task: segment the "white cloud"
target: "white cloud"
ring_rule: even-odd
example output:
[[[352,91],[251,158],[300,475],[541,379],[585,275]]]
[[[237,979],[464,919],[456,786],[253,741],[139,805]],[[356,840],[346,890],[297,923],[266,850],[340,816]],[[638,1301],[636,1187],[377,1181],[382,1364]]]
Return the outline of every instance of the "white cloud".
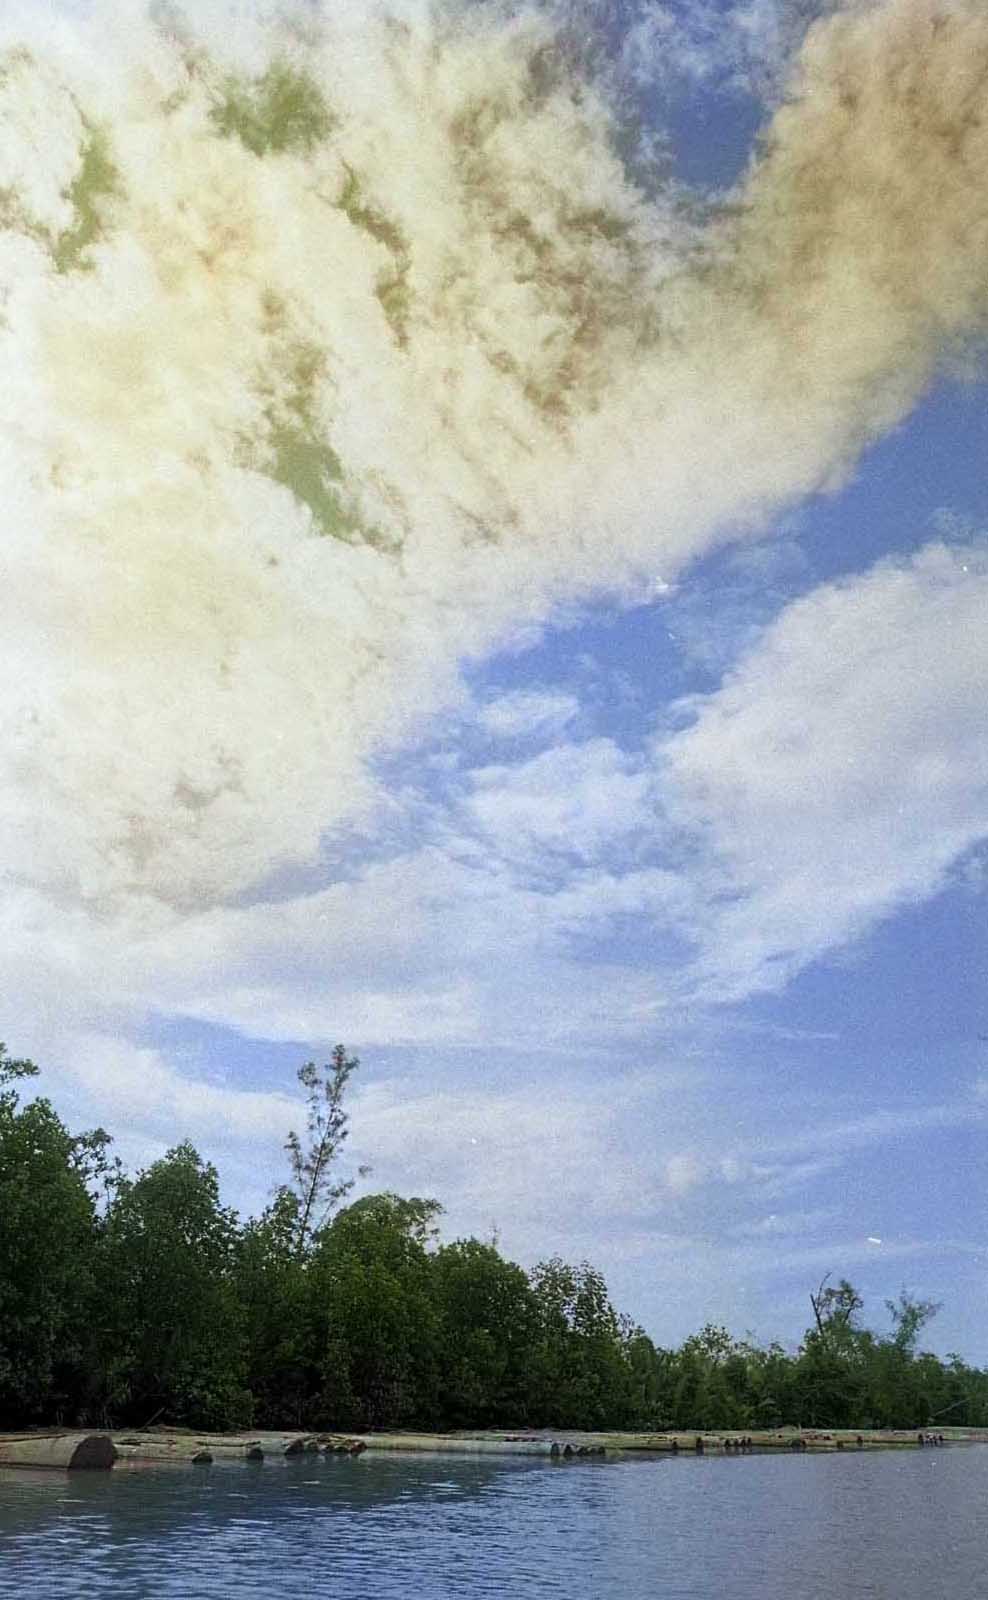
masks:
[[[560,736],[580,713],[579,701],[574,695],[555,691],[531,689],[512,691],[487,702],[478,709],[477,722],[493,739],[512,740],[528,738],[547,739]]]
[[[353,881],[280,905],[212,913],[184,924],[181,944],[175,945],[173,930],[133,946],[117,967],[121,995],[156,994],[159,1005],[180,1014],[239,1028],[256,1038],[354,1037],[379,1043],[527,1045],[549,1049],[574,1040],[638,1039],[650,1023],[657,982],[651,970],[625,969],[598,953],[574,960],[572,944],[606,936],[612,918],[642,915],[676,902],[679,887],[671,875],[651,869],[616,877],[592,868],[559,887],[528,886],[495,860],[461,861],[433,847],[369,868]]]
[[[986,305],[988,133],[962,109],[984,82],[988,24],[979,0],[886,0],[817,29],[745,189],[701,238],[665,194],[646,202],[620,169],[604,94],[532,91],[545,20],[497,9],[399,5],[402,48],[376,8],[316,6],[313,42],[215,0],[196,7],[188,42],[151,26],[138,0],[107,0],[94,24],[56,23],[37,5],[5,12],[0,76],[0,486],[6,514],[5,625],[0,640],[0,868],[5,873],[0,972],[17,1040],[145,1149],[180,1128],[241,1153],[280,1141],[290,1101],[198,1078],[133,1040],[149,1011],[230,1026],[254,1037],[501,1046],[641,1045],[686,988],[722,999],[767,985],[941,882],[950,862],[983,828],[984,562],[940,551],[809,597],[787,611],[650,765],[605,739],[578,741],[573,698],[550,689],[503,696],[479,714],[489,738],[556,741],[542,755],[473,771],[423,823],[426,839],[312,893],[250,903],[259,883],[315,857],[325,829],[380,813],[369,760],[415,738],[431,714],[468,701],[458,668],[589,597],[656,591],[717,541],[845,475],[864,446],[904,416],[947,351],[982,326]],[[413,1097],[416,1110],[367,1101],[381,1160],[414,1183],[455,1171],[465,1213],[509,1202],[523,1168],[531,1207],[549,1153],[552,1214],[608,1215],[713,1181],[767,1196],[839,1160],[831,1151],[756,1156],[716,1140],[699,1150],[673,1118],[647,1160],[626,1151],[605,1090],[584,1097],[557,1081],[555,1096]],[[310,150],[256,152],[215,126],[227,71],[251,78],[284,53],[322,85],[334,125]],[[632,919],[644,933],[634,958],[601,950],[613,928]],[[100,195],[92,128],[103,129],[116,175]],[[700,965],[685,983],[677,934],[700,939]],[[692,849],[674,857],[663,804]]]
[[[777,1244],[755,1245],[740,1248],[734,1252],[734,1265],[741,1273],[805,1273],[811,1271],[833,1270],[835,1263],[840,1263],[840,1270],[850,1270],[863,1263],[872,1264],[876,1247],[862,1235],[844,1235],[818,1243],[781,1248]],[[883,1260],[909,1259],[937,1254],[940,1244],[913,1238],[884,1242],[882,1249]]]
[[[701,1158],[691,1151],[683,1151],[668,1158],[665,1165],[665,1180],[669,1189],[678,1194],[687,1192],[698,1185],[706,1175],[706,1168]]]
[[[903,904],[926,898],[944,885],[953,863],[988,833],[988,747],[984,738],[984,707],[988,698],[988,560],[982,547],[951,548],[934,544],[906,563],[884,562],[867,574],[823,587],[787,608],[714,693],[690,703],[692,722],[658,746],[672,818],[699,837],[706,852],[707,902],[698,930],[703,945],[696,978],[703,994],[730,999],[781,984],[807,962],[855,938]]]
[[[457,780],[447,807],[431,812],[433,839],[354,871],[349,879],[291,899],[189,913],[135,901],[129,919],[65,909],[54,921],[45,898],[17,889],[4,899],[0,978],[28,1020],[13,1043],[56,1064],[91,1107],[86,1120],[121,1121],[152,1140],[177,1127],[236,1147],[289,1123],[289,1103],[198,1080],[151,1050],[110,1041],[133,1035],[150,1009],[271,1040],[354,1041],[371,1050],[394,1044],[532,1051],[558,1072],[561,1050],[631,1052],[674,1035],[685,990],[732,997],[777,979],[779,939],[792,967],[838,945],[903,900],[934,888],[969,832],[982,769],[984,563],[976,551],[933,547],[914,560],[815,592],[784,612],[716,694],[696,703],[691,727],[659,744],[654,768],[603,739],[571,744]],[[692,1098],[652,1150],[655,1177],[639,1188],[680,1199],[718,1189],[761,1202],[804,1190],[871,1145],[966,1123],[985,1102],[971,1100],[885,1109],[754,1139],[710,1119],[705,1138],[690,1123]],[[472,1117],[496,1125],[507,1171],[530,1158],[507,1153],[504,1124],[527,1127],[521,1101],[481,1111],[470,1087],[435,1101],[430,1116],[460,1132]],[[659,801],[672,806],[676,827],[703,840],[663,866],[652,865],[642,842]],[[877,828],[863,804],[890,837],[901,805],[916,813],[894,850],[886,843],[877,867],[867,847]],[[420,1138],[395,1109],[381,1115],[382,1137]],[[703,940],[698,964],[667,936],[690,929]],[[608,942],[615,926],[635,929],[624,965]],[[472,1178],[453,1164],[442,1192],[472,1192]],[[938,763],[936,784],[920,779],[909,752]],[[854,871],[835,868],[864,828]],[[757,963],[736,930],[758,929]],[[689,1058],[683,1065],[701,1095],[703,1071]],[[554,1102],[532,1116],[544,1136]],[[444,1169],[439,1131],[432,1171]],[[949,654],[933,648],[945,636],[954,642]]]
[[[550,23],[534,12],[397,4],[403,47],[377,8],[313,6],[307,28],[261,21],[220,0],[152,26],[139,0],[106,0],[90,24],[18,6],[0,27],[4,224],[0,246],[0,480],[7,534],[0,716],[7,758],[0,781],[0,849],[6,869],[54,898],[112,909],[146,896],[191,909],[242,894],[281,866],[312,860],[323,829],[366,812],[368,756],[414,734],[423,716],[463,698],[456,669],[568,603],[666,581],[718,539],[843,476],[866,444],[906,414],[948,348],[980,328],[985,311],[988,139],[962,108],[979,91],[988,50],[988,19],[975,0],[891,0],[812,31],[789,96],[738,201],[699,238],[667,193],[647,201],[620,169],[605,88],[535,90]],[[307,70],[327,105],[294,149],[264,124],[265,64],[281,58]],[[231,71],[242,80],[238,107],[223,102]]]
[[[561,854],[595,862],[641,835],[655,834],[655,808],[650,803],[651,779],[639,760],[626,756],[613,741],[601,738],[578,744],[565,744],[544,752],[523,763],[475,768],[470,775],[472,790],[464,807],[471,825],[506,860],[521,856],[536,866],[540,852]]]
[[[562,744],[516,763],[468,771],[426,815],[426,836],[326,887],[285,900],[188,913],[134,900],[129,916],[96,916],[64,907],[53,920],[48,900],[23,889],[6,896],[0,958],[4,990],[19,995],[43,1046],[45,1026],[87,1034],[137,1027],[148,1010],[238,1029],[252,1037],[552,1049],[659,1039],[680,1021],[683,994],[730,1000],[778,983],[807,962],[848,942],[899,905],[937,890],[954,860],[988,824],[988,775],[982,731],[988,664],[981,619],[988,608],[988,565],[977,550],[930,547],[912,561],[816,591],[784,611],[716,693],[692,704],[692,725],[656,744],[653,765],[604,739]],[[783,1191],[830,1161],[827,1138],[819,1134],[784,1163],[749,1154],[764,1182]],[[701,1159],[725,1182],[742,1156],[728,1147]],[[700,1180],[700,1154],[672,1169],[671,1186],[684,1190]],[[887,1131],[842,1124],[839,1141],[855,1143]]]
[[[551,1086],[526,1084],[516,1089],[459,1088],[455,1091],[423,1092],[411,1078],[399,1078],[362,1088],[354,1101],[362,1145],[374,1167],[375,1183],[451,1198],[447,1232],[488,1232],[492,1221],[503,1227],[505,1247],[523,1254],[570,1247],[574,1236],[652,1214],[658,1194],[655,1171],[646,1152],[632,1148],[635,1107],[663,1093],[663,1073],[659,1070],[647,1076],[622,1076],[619,1097],[607,1077],[589,1085],[564,1074]]]
[[[706,1139],[669,1155],[665,1165],[665,1183],[672,1193],[682,1196],[695,1191],[736,1190],[737,1197],[756,1204],[811,1187],[818,1180],[853,1162],[861,1152],[928,1136],[932,1131],[984,1126],[985,1114],[976,1093],[956,1100],[929,1104],[882,1107],[854,1118],[835,1121],[815,1117],[809,1125],[781,1116],[761,1134],[738,1138],[714,1117]],[[739,1225],[733,1232],[748,1234],[793,1232],[812,1227],[822,1214],[814,1211],[770,1215],[759,1223]]]
[[[807,19],[794,15],[794,7],[785,0],[750,0],[726,5],[715,0],[699,0],[686,7],[652,2],[644,5],[624,41],[621,56],[623,70],[643,88],[657,85],[682,92],[708,85],[763,94],[772,87],[797,44]]]
[[[826,1207],[816,1209],[778,1213],[771,1213],[757,1219],[739,1223],[730,1230],[733,1237],[757,1239],[766,1238],[770,1239],[805,1236],[819,1232],[820,1229],[832,1225],[834,1218],[834,1208]]]
[[[246,1139],[262,1145],[285,1135],[297,1113],[297,1104],[288,1095],[243,1089],[181,1074],[158,1050],[133,1046],[116,1037],[88,1034],[74,1040],[71,1067],[72,1076],[95,1096],[118,1127],[139,1125],[142,1131],[166,1137],[187,1136],[200,1139],[205,1135],[217,1146]]]

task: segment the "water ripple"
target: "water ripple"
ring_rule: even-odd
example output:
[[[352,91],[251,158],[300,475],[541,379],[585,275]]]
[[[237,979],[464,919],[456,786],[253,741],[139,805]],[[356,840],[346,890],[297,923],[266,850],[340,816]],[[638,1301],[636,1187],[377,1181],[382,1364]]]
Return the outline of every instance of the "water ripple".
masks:
[[[314,1464],[269,1463],[258,1473],[233,1462],[181,1473],[171,1470],[73,1475],[70,1494],[59,1474],[0,1472],[0,1597],[4,1600],[192,1600],[265,1600],[282,1591],[345,1600],[362,1593],[376,1600],[587,1597],[591,1600],[705,1600],[728,1595],[737,1600],[926,1600],[932,1595],[968,1600],[987,1597],[981,1530],[988,1486],[988,1450],[975,1448],[935,1454],[579,1463],[377,1455]]]

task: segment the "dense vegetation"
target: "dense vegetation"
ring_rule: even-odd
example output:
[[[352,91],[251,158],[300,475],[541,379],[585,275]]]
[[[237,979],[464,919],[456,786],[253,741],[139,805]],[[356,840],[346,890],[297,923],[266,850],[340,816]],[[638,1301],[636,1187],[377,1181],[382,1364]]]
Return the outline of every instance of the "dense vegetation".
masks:
[[[307,1134],[287,1138],[290,1178],[261,1216],[244,1222],[220,1201],[216,1171],[184,1142],[133,1178],[121,1171],[104,1130],[73,1136],[45,1098],[23,1103],[17,1084],[37,1071],[31,1063],[9,1059],[0,1045],[0,1423],[146,1424],[155,1418],[217,1428],[251,1424],[334,1428],[506,1426],[749,1428],[782,1424],[854,1426],[988,1425],[988,1373],[918,1351],[919,1334],[936,1307],[904,1296],[890,1307],[893,1331],[883,1338],[860,1326],[861,1300],[846,1281],[812,1296],[814,1321],[797,1353],[738,1340],[710,1325],[676,1349],[662,1349],[611,1306],[604,1281],[594,1267],[547,1259],[528,1273],[476,1238],[437,1244],[438,1202],[383,1193],[347,1202],[351,1183],[338,1180],[338,1156],[348,1133],[343,1094],[356,1062],[339,1046],[322,1075],[311,1063],[298,1074],[309,1099]]]

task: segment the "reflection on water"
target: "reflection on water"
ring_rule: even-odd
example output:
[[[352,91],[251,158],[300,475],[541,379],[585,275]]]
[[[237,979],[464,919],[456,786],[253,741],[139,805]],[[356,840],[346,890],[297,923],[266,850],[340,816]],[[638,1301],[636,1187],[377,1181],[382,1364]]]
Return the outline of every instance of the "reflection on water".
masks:
[[[988,1595],[983,1532],[988,1493],[988,1448],[895,1454],[555,1463],[530,1459],[384,1455],[190,1467],[122,1467],[109,1474],[0,1472],[0,1596],[49,1600],[158,1600],[266,1600],[285,1593],[367,1600],[445,1600],[492,1595],[515,1600],[556,1595],[592,1600],[721,1600],[856,1600],[980,1600]]]

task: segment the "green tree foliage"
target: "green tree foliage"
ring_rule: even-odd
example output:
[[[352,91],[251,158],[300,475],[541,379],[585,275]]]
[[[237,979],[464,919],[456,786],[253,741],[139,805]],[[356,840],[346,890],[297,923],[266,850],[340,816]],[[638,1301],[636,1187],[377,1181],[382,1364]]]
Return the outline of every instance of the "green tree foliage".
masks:
[[[441,1323],[442,1366],[439,1399],[441,1416],[452,1426],[495,1424],[524,1425],[529,1417],[529,1360],[539,1327],[539,1303],[525,1272],[515,1264],[504,1260],[494,1245],[467,1238],[442,1247],[434,1257],[433,1292]]]
[[[335,1418],[349,1426],[369,1427],[434,1422],[437,1418],[438,1365],[441,1320],[434,1293],[431,1251],[440,1205],[432,1200],[380,1194],[365,1196],[339,1213],[321,1235],[311,1264],[312,1320],[318,1379],[313,1418],[329,1426]]]
[[[847,1351],[853,1348],[854,1338],[858,1330],[856,1318],[864,1303],[849,1281],[843,1279],[835,1286],[828,1286],[827,1281],[828,1274],[821,1283],[817,1293],[809,1295],[816,1323],[816,1336],[821,1346],[832,1352]]]
[[[892,1343],[896,1349],[904,1354],[914,1354],[919,1334],[926,1325],[941,1309],[939,1303],[928,1300],[917,1300],[906,1291],[902,1289],[897,1301],[886,1300],[886,1308],[890,1315],[894,1330]]]
[[[354,1182],[337,1171],[348,1129],[344,1093],[357,1063],[340,1045],[322,1071],[309,1062],[297,1075],[307,1098],[306,1135],[288,1137],[290,1177],[260,1216],[243,1222],[221,1203],[217,1172],[186,1142],[132,1178],[123,1173],[102,1128],[73,1136],[43,1097],[21,1103],[24,1086],[37,1069],[0,1051],[0,1427],[36,1421],[141,1425],[156,1417],[195,1426],[265,1425],[333,1428],[502,1426],[745,1430],[789,1424],[824,1427],[988,1425],[988,1374],[951,1355],[943,1360],[920,1348],[921,1335],[939,1307],[904,1290],[886,1305],[891,1327],[884,1335],[865,1326],[861,1296],[849,1281],[825,1278],[811,1297],[812,1322],[794,1353],[709,1324],[675,1348],[657,1348],[641,1328],[615,1312],[599,1270],[550,1257],[528,1273],[476,1238],[437,1244],[438,1201],[383,1192],[345,1204]]]
[[[111,1411],[122,1406],[132,1418],[166,1415],[176,1422],[197,1421],[216,1428],[250,1421],[251,1403],[245,1384],[245,1357],[242,1316],[235,1279],[238,1233],[236,1214],[220,1205],[216,1168],[203,1162],[193,1146],[183,1142],[132,1180],[121,1181],[107,1212],[98,1251],[97,1300],[93,1313],[97,1347],[111,1359],[103,1368],[104,1403]]]
[[[555,1257],[538,1264],[530,1275],[538,1309],[538,1330],[533,1362],[534,1411],[548,1425],[601,1427],[629,1425],[634,1419],[635,1386],[632,1380],[621,1323],[608,1298],[606,1286],[600,1273],[586,1261],[575,1268]]]
[[[324,1224],[332,1210],[352,1190],[355,1179],[340,1180],[334,1176],[333,1167],[348,1136],[348,1116],[343,1105],[344,1094],[350,1077],[360,1064],[357,1057],[348,1057],[344,1045],[334,1047],[330,1065],[324,1067],[321,1076],[314,1062],[305,1063],[298,1071],[298,1080],[307,1093],[307,1127],[305,1145],[293,1129],[285,1142],[293,1178],[290,1188],[280,1193],[292,1195],[296,1209],[294,1248],[298,1259],[303,1256],[313,1237]],[[362,1168],[359,1175],[364,1177],[369,1169]]]
[[[309,1398],[314,1385],[314,1370],[308,1335],[309,1287],[305,1265],[298,1253],[299,1208],[296,1196],[287,1188],[281,1190],[260,1218],[247,1221],[239,1238],[236,1276],[246,1344],[247,1385],[255,1401],[255,1420],[259,1425],[303,1427]]]
[[[0,1414],[15,1422],[62,1414],[78,1381],[83,1355],[80,1339],[95,1226],[94,1204],[86,1186],[86,1163],[80,1157],[92,1135],[75,1140],[44,1098],[22,1106],[14,1084],[37,1074],[33,1062],[11,1059],[0,1044],[0,1359]]]

